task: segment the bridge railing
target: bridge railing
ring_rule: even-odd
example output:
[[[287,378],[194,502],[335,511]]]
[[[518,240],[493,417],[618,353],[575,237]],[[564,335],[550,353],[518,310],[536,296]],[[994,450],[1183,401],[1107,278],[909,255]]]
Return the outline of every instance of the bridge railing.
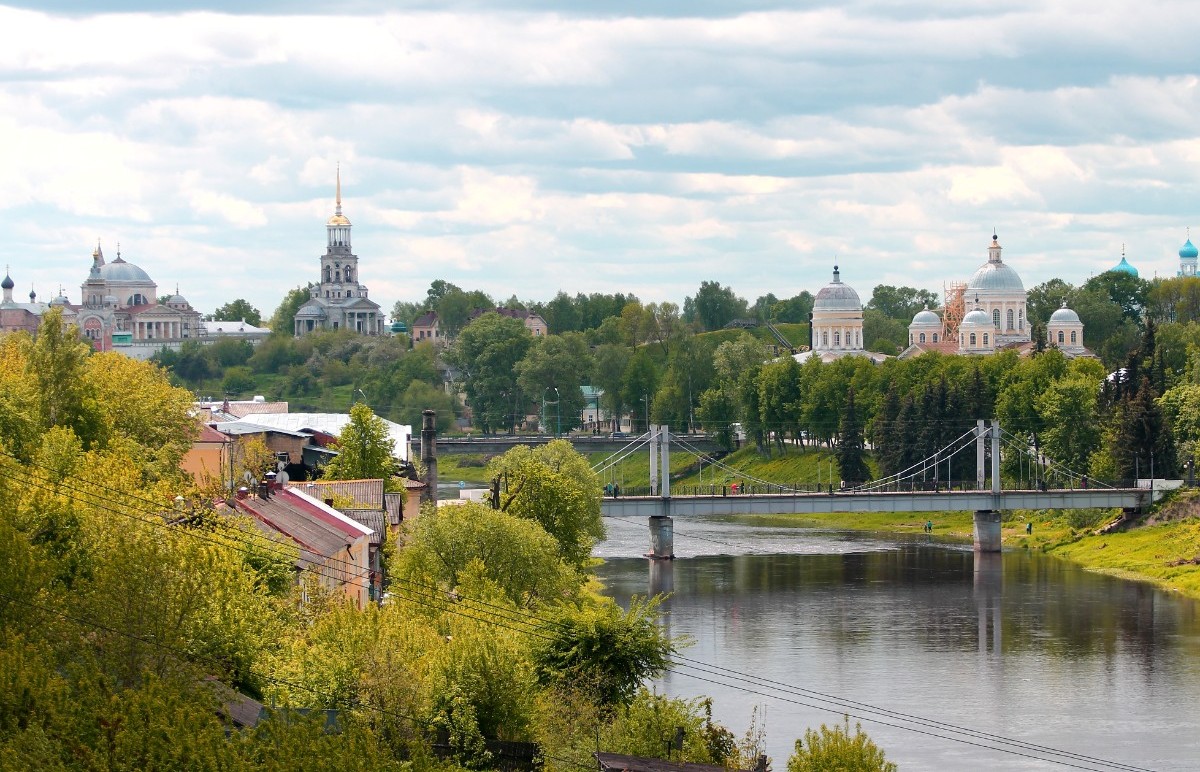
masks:
[[[712,496],[775,495],[864,492],[856,490],[850,486],[808,483],[774,484],[747,482],[688,485],[671,484],[671,496]],[[1004,490],[1079,490],[1091,488],[1137,488],[1137,480],[1103,481],[1059,479],[1033,481],[1026,480],[1004,486]],[[978,487],[976,479],[944,481],[907,481],[882,488],[873,488],[866,492],[877,493],[899,493],[961,491],[976,491]],[[619,496],[644,497],[658,494],[653,492],[649,486],[627,486],[621,485]],[[611,488],[605,490],[605,495],[611,498],[613,494]]]

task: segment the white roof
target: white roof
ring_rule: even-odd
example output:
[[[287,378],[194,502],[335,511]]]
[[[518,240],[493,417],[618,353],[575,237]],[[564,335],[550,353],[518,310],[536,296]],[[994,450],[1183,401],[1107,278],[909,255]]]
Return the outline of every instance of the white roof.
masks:
[[[252,421],[256,424],[294,431],[310,429],[337,436],[350,421],[349,413],[254,413]],[[381,418],[387,427],[389,435],[395,443],[394,455],[399,459],[407,460],[409,456],[409,444],[412,433],[411,425],[401,425]]]
[[[269,328],[264,328],[255,326],[244,321],[206,321],[202,322],[208,334],[212,335],[233,334],[261,334],[266,335],[271,332]]]

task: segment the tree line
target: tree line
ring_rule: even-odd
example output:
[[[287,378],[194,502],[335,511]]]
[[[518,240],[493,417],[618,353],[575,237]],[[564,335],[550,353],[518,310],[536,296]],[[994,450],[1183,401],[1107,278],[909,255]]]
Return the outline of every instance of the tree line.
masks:
[[[487,769],[502,765],[503,742],[533,744],[544,767],[558,771],[591,765],[596,750],[661,758],[673,737],[672,759],[748,768],[761,751],[755,732],[745,742],[713,720],[706,701],[669,698],[645,688],[644,681],[668,668],[677,646],[657,623],[657,602],[638,599],[627,610],[591,591],[591,547],[602,536],[597,477],[566,442],[515,450],[491,461],[489,472],[503,482],[495,504],[428,509],[385,542],[387,602],[356,609],[340,591],[325,590],[303,566],[297,546],[237,515],[212,488],[179,470],[196,428],[189,392],[170,384],[163,369],[110,352],[94,354],[56,309],[47,313],[36,340],[21,332],[0,337],[0,674],[0,768],[116,770],[177,768],[414,770]],[[797,769],[850,758],[889,768],[877,748],[847,726],[808,732],[793,757]],[[383,441],[367,407],[354,409],[357,434],[344,438],[365,451],[335,471],[354,476],[381,464],[369,449]],[[227,711],[230,702],[248,696],[266,706],[254,728],[238,728]]]

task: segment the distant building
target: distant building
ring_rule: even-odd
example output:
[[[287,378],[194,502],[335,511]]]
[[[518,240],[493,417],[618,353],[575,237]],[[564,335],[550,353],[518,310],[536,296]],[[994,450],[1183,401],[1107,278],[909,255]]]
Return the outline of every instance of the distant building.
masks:
[[[1139,276],[1139,272],[1133,265],[1128,262],[1126,258],[1124,245],[1122,245],[1122,254],[1120,262],[1108,271],[1126,274],[1136,278]]]
[[[335,212],[327,222],[327,251],[320,259],[320,281],[310,289],[310,299],[296,311],[293,334],[299,336],[318,330],[348,329],[361,334],[372,335],[384,335],[384,316],[379,305],[369,299],[367,287],[359,282],[358,258],[351,250],[351,222],[342,214],[342,207],[339,170],[336,183]]]
[[[1179,277],[1193,277],[1197,276],[1198,251],[1197,247],[1190,241],[1190,230],[1187,239],[1183,246],[1179,249],[1178,253],[1180,261]]]
[[[413,323],[412,330],[412,340],[414,344],[424,342],[441,343],[443,339],[440,328],[438,313],[432,311],[418,317]]]
[[[1027,312],[1027,295],[1020,277],[1012,267],[1003,262],[998,236],[993,234],[986,263],[979,267],[966,284],[951,283],[941,315],[927,308],[917,312],[909,326],[909,345],[898,357],[905,359],[932,351],[949,354],[984,355],[1000,350],[1014,348],[1024,356],[1034,349]],[[1077,314],[1066,306],[1055,312],[1047,329],[1047,343],[1060,349],[1070,357],[1093,356],[1082,345],[1083,326]],[[1124,263],[1135,275],[1137,270]]]
[[[830,362],[848,355],[866,356],[876,362],[888,358],[884,355],[865,351],[863,339],[863,307],[858,293],[850,286],[842,282],[839,268],[836,264],[833,268],[832,281],[820,290],[814,298],[811,326],[812,347],[810,351],[805,351],[792,355],[796,360],[802,362],[814,357]]]
[[[226,504],[240,513],[249,515],[260,529],[269,535],[278,534],[295,543],[300,552],[295,565],[300,579],[306,578],[302,571],[314,577],[323,589],[330,592],[343,594],[361,608],[380,597],[379,589],[380,573],[373,564],[372,544],[373,530],[298,489],[288,489],[275,482],[259,482],[242,487]]]

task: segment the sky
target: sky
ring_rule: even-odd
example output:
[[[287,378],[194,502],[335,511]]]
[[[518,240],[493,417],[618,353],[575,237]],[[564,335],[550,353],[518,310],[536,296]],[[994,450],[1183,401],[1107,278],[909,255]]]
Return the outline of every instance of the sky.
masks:
[[[413,2],[239,0],[235,2],[40,1],[0,6],[0,224],[7,234],[0,252],[23,300],[32,285],[44,301],[62,289],[77,303],[96,243],[148,271],[163,295],[178,289],[202,313],[242,297],[269,315],[289,289],[317,280],[338,163],[362,281],[379,304],[421,300],[434,278],[505,299],[548,300],[557,292],[633,292],[645,302],[681,302],[705,280],[719,281],[750,301],[769,292],[784,298],[825,285],[835,262],[865,302],[877,283],[933,289],[968,277],[985,259],[993,228],[1027,288],[1056,276],[1076,285],[1127,257],[1145,277],[1174,275],[1188,226],[1200,226],[1200,16],[1191,2],[1114,0],[862,0],[784,3],[753,0],[553,3],[536,0]]]

